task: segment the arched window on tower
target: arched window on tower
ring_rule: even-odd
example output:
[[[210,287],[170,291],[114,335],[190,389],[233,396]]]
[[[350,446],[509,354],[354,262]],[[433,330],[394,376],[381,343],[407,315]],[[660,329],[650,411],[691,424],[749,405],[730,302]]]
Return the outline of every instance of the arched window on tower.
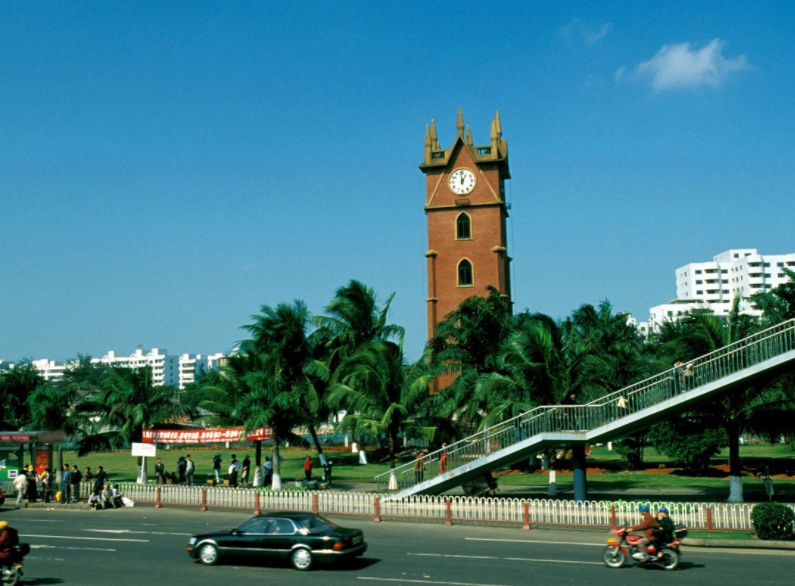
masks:
[[[472,264],[469,260],[465,259],[459,262],[458,269],[458,286],[461,287],[473,286],[474,281],[473,278],[473,269]]]
[[[470,216],[466,213],[460,213],[456,220],[456,239],[472,239],[471,220]]]

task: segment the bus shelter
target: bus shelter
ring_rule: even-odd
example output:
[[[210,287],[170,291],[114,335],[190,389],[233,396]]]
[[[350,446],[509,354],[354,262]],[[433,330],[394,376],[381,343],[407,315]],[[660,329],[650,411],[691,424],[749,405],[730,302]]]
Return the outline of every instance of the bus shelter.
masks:
[[[40,473],[47,469],[53,470],[53,445],[65,441],[66,435],[63,431],[0,431],[0,481],[12,481],[31,464]],[[28,454],[27,464],[25,455],[26,447]]]

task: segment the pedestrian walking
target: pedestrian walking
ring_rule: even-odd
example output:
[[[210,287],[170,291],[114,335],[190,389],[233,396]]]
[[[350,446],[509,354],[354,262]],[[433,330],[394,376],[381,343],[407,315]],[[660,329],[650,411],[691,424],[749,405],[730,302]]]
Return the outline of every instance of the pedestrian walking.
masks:
[[[263,467],[263,476],[264,486],[270,486],[272,483],[273,468],[272,461],[269,455],[265,460]]]
[[[439,459],[439,475],[440,475],[449,471],[447,444],[446,442],[442,442],[442,450]]]
[[[216,484],[220,484],[220,474],[222,462],[223,460],[220,453],[216,453],[213,459],[213,469],[215,476]]]
[[[413,469],[415,476],[415,483],[419,484],[424,481],[424,458],[427,453],[426,451],[421,451],[417,459],[414,464]]]
[[[52,481],[52,477],[50,472],[48,468],[45,468],[41,475],[42,491],[42,496],[45,503],[50,503],[50,492]]]
[[[26,490],[27,484],[27,479],[24,473],[20,471],[14,480],[13,484],[14,488],[17,492],[17,496],[16,500],[15,509],[19,509]]]
[[[37,480],[38,482],[38,477],[37,473],[32,465],[28,465],[26,476],[27,488],[27,498],[30,503],[34,503],[37,501],[38,491]]]
[[[307,482],[311,481],[312,477],[312,470],[313,462],[311,456],[307,456],[304,463],[303,467],[305,474],[306,480]]]
[[[61,479],[60,488],[61,494],[60,503],[64,504],[68,503],[69,499],[69,495],[71,482],[71,472],[68,464],[64,464],[62,470],[61,475]]]
[[[154,468],[156,484],[161,485],[165,484],[166,481],[165,476],[165,466],[162,462],[162,458],[157,458],[156,463]]]
[[[185,475],[186,481],[189,486],[194,486],[194,481],[195,465],[192,460],[190,455],[187,454],[185,464]]]
[[[239,461],[236,459],[236,455],[232,453],[230,465],[228,469],[229,481],[230,486],[237,487],[238,483],[238,476],[241,465]]]
[[[250,458],[248,454],[246,454],[242,462],[241,471],[241,484],[245,485],[248,483],[250,471],[251,462]]]
[[[184,456],[179,456],[176,469],[177,475],[177,482],[180,484],[185,484],[186,480],[186,470],[187,468],[186,461]]]
[[[80,495],[80,484],[82,480],[82,474],[75,464],[72,469],[70,485],[71,485],[71,502],[79,503]]]

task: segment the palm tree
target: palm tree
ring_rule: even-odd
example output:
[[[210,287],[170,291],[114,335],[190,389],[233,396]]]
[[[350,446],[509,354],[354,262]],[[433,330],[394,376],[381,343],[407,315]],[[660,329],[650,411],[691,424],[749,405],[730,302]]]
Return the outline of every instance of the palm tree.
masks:
[[[301,424],[306,425],[322,463],[326,461],[317,433],[317,427],[328,418],[323,397],[328,377],[325,352],[327,343],[326,332],[321,330],[311,331],[311,320],[308,310],[303,302],[295,300],[292,305],[280,304],[275,307],[262,306],[260,314],[252,316],[254,323],[243,327],[251,334],[252,338],[241,343],[241,350],[246,353],[264,356],[263,361],[273,369],[274,383],[278,389],[277,394],[285,392],[292,393]]]
[[[155,424],[171,421],[182,414],[182,409],[176,400],[177,390],[171,387],[153,385],[151,366],[136,369],[119,367],[112,368],[103,383],[102,388],[96,391],[87,401],[87,410],[92,411],[97,420],[91,427],[91,432],[79,441],[80,448],[78,455],[81,456],[98,449],[121,448],[135,442],[141,442],[144,429],[150,428]],[[145,459],[138,457],[138,483],[145,483],[147,475]]]
[[[457,423],[461,433],[467,428],[476,427],[488,406],[486,401],[475,393],[477,382],[480,377],[496,372],[500,369],[499,358],[502,347],[516,325],[504,299],[495,288],[490,287],[488,297],[473,296],[464,301],[441,322],[437,325],[434,336],[427,344],[434,372],[442,376],[442,380],[449,383],[434,398],[438,411]]]
[[[783,271],[788,276],[788,281],[780,285],[771,291],[763,291],[753,294],[750,298],[754,305],[763,312],[763,325],[768,327],[795,318],[795,272],[784,267]]]
[[[500,370],[480,377],[477,383],[475,397],[487,404],[488,415],[482,421],[481,428],[487,428],[537,406],[556,404],[573,393],[580,399],[602,396],[608,388],[605,381],[606,361],[599,353],[580,344],[570,321],[560,324],[548,316],[541,314],[521,314],[518,319],[518,329],[510,336],[501,349],[498,362]]]
[[[385,439],[391,470],[395,467],[399,436],[402,432],[406,438],[422,438],[429,441],[433,440],[436,430],[443,421],[433,416],[430,402],[429,385],[434,376],[429,372],[426,355],[411,365],[405,363],[401,346],[387,341],[380,341],[360,346],[354,354],[346,359],[335,372],[329,392],[328,403],[333,407],[346,410],[346,415],[336,428],[344,432],[349,431],[376,441]]]
[[[0,424],[4,429],[15,430],[22,429],[29,421],[28,405],[30,397],[34,392],[44,381],[39,372],[30,361],[24,361],[11,369],[0,371],[0,403],[3,407],[0,411]]]
[[[395,293],[391,294],[381,307],[378,303],[378,299],[373,289],[356,280],[351,280],[349,284],[336,290],[333,301],[325,308],[325,315],[315,317],[315,324],[328,331],[329,345],[334,351],[351,354],[361,345],[377,341],[396,340],[401,343],[405,333],[402,327],[387,323],[388,312]]]

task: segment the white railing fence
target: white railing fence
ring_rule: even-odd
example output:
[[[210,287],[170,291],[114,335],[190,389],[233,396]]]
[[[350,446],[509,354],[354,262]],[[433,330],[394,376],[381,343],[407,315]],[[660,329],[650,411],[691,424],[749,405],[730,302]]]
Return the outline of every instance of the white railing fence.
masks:
[[[242,509],[254,511],[281,510],[311,511],[323,514],[368,516],[378,520],[383,518],[436,520],[445,522],[500,523],[530,525],[593,526],[633,525],[640,520],[638,509],[642,502],[581,501],[541,499],[486,498],[437,495],[417,495],[398,500],[389,500],[387,495],[329,491],[282,491],[175,485],[163,485],[123,483],[119,485],[124,495],[139,503],[153,503],[160,506],[177,506]],[[695,529],[720,530],[752,530],[751,511],[755,505],[750,503],[727,503],[647,501],[653,511],[662,506],[667,506],[674,521]],[[16,495],[11,482],[1,482],[7,506],[11,504]],[[85,500],[92,489],[89,482],[81,485],[81,500]]]
[[[125,484],[120,487],[125,495],[137,502],[158,504],[162,506],[177,505],[248,509],[253,510],[289,510],[310,511],[332,515],[356,515],[380,518],[430,519],[449,522],[500,523],[531,525],[598,526],[629,525],[636,524],[640,518],[638,508],[643,502],[578,501],[543,499],[482,498],[464,496],[418,495],[399,500],[389,500],[387,495],[325,491],[276,491],[212,487],[162,486]],[[754,503],[724,503],[647,501],[653,511],[662,506],[667,506],[674,521],[695,529],[724,530],[753,530],[750,518]]]

